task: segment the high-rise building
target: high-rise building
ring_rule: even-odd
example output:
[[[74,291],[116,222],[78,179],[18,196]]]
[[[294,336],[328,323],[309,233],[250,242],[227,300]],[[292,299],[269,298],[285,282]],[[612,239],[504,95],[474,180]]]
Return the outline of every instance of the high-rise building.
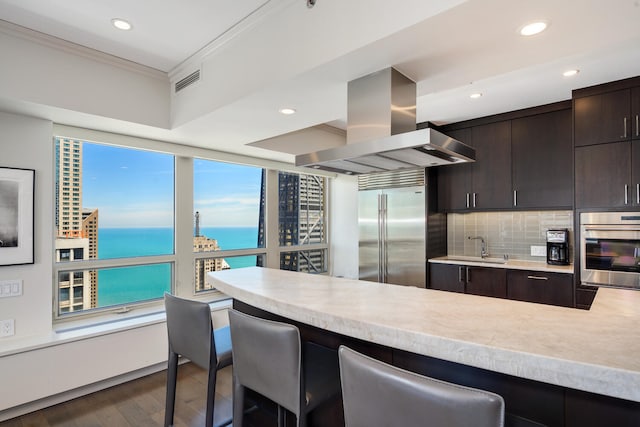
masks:
[[[312,243],[324,243],[326,238],[325,215],[325,181],[322,177],[311,175],[283,172],[279,172],[279,246],[294,246]],[[326,250],[311,250],[309,251],[300,251],[282,252],[280,258],[280,268],[286,270],[312,272],[326,272]],[[265,176],[263,171],[263,177],[258,238],[260,247],[264,245],[265,183]]]
[[[82,227],[83,235],[87,237],[89,242],[87,257],[85,258],[94,259],[98,259],[98,209],[90,209],[84,208],[82,212]],[[93,308],[97,307],[98,281],[97,271],[92,270],[89,272],[90,278],[90,307]]]
[[[55,217],[57,234],[55,242],[56,258],[57,262],[83,259],[98,258],[98,210],[82,209],[82,141],[63,138],[56,138],[55,142],[56,200]],[[62,272],[59,278],[59,304],[61,313],[97,307],[97,298],[98,280],[96,271],[76,271]]]
[[[195,275],[196,291],[199,291],[211,289],[211,287],[206,284],[206,272],[225,270],[230,268],[229,264],[222,258],[202,258],[195,261]],[[220,250],[217,240],[200,235],[200,216],[199,212],[196,212],[195,217],[195,233],[193,241],[194,252],[211,252]]]

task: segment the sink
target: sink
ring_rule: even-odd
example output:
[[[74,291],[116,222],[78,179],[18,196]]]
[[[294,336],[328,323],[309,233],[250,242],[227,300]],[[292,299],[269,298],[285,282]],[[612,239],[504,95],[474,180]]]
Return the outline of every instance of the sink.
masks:
[[[477,262],[480,263],[504,264],[505,264],[509,261],[501,257],[487,257],[483,258],[478,256],[448,256],[447,259],[453,261]]]

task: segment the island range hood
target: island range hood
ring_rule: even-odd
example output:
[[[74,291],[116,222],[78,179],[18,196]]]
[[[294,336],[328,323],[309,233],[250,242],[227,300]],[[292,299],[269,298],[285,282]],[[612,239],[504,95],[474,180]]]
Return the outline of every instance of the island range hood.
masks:
[[[431,128],[416,130],[416,83],[393,68],[389,68],[352,81],[348,85],[347,143],[342,146],[306,154],[297,155],[295,159],[296,166],[304,166],[329,171],[353,175],[414,168],[445,165],[475,161],[475,149]]]

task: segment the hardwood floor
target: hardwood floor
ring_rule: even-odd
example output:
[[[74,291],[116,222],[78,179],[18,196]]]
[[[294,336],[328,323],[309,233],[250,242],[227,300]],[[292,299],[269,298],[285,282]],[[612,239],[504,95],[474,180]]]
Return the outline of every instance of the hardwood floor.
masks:
[[[166,388],[166,370],[133,381],[12,419],[0,423],[0,427],[146,427],[163,426]],[[174,421],[175,427],[190,427],[203,426],[206,407],[206,371],[190,363],[179,366]],[[223,419],[231,417],[232,407],[232,367],[228,366],[218,372],[216,391],[216,404],[214,425],[218,425]]]

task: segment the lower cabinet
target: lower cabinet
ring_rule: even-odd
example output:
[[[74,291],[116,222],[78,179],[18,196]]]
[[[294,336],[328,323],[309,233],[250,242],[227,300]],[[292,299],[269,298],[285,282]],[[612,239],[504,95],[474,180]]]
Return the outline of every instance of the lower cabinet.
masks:
[[[430,288],[434,289],[485,296],[504,298],[522,301],[570,307],[574,307],[573,275],[564,273],[554,273],[526,270],[471,266],[452,264],[430,263]]]
[[[433,289],[450,291],[485,296],[507,298],[506,274],[505,269],[484,267],[469,266],[454,264],[448,264],[432,263],[430,267],[430,288]]]
[[[466,266],[466,293],[475,295],[504,298],[507,298],[507,284],[506,273],[505,269],[485,267]]]
[[[570,307],[574,306],[573,299],[573,275],[560,273],[545,273],[537,271],[517,270],[507,270],[507,295],[508,299]]]

